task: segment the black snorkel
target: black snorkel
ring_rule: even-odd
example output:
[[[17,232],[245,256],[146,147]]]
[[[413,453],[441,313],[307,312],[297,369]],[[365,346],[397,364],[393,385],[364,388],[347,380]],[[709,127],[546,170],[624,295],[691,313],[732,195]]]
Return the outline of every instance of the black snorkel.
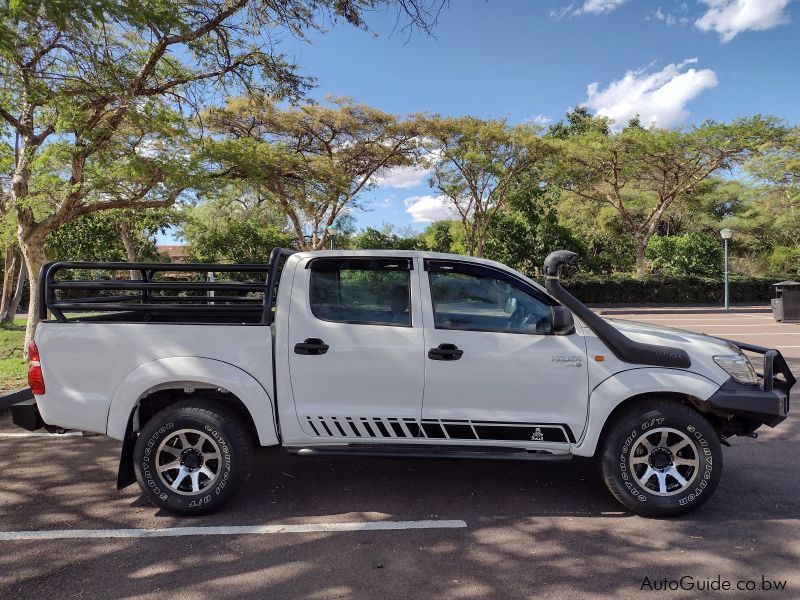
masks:
[[[544,261],[543,270],[545,277],[545,286],[548,293],[569,309],[586,324],[620,361],[629,363],[676,368],[688,368],[691,364],[691,360],[686,350],[665,346],[660,346],[633,341],[570,294],[560,283],[561,268],[573,265],[577,259],[577,254],[567,250],[558,250],[549,254]]]

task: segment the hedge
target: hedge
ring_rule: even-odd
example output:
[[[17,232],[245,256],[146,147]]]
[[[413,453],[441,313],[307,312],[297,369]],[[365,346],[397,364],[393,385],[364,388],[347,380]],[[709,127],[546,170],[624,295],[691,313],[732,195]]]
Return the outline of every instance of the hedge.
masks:
[[[724,300],[724,283],[720,280],[701,277],[660,277],[636,278],[628,276],[601,276],[582,274],[576,274],[563,281],[563,286],[584,303],[605,304],[721,304]],[[731,279],[729,283],[730,303],[735,304],[768,304],[773,295],[772,284],[784,280],[780,278],[747,278],[737,277]]]

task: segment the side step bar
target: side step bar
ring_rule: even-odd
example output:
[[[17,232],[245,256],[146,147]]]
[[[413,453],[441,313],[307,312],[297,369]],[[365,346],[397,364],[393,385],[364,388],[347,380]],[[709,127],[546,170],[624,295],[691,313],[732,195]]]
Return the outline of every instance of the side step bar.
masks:
[[[381,446],[371,445],[338,445],[306,447],[292,446],[285,448],[289,453],[305,457],[349,456],[371,457],[447,459],[451,458],[466,459],[542,461],[567,461],[572,459],[573,455],[567,452],[554,452],[543,450],[523,450],[515,448],[493,447],[484,449],[466,446],[438,446],[422,445],[418,446],[402,445]]]

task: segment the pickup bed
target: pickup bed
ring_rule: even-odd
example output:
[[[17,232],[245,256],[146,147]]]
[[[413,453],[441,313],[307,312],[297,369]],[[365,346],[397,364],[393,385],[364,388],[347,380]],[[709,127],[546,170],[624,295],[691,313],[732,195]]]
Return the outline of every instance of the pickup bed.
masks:
[[[180,514],[205,514],[222,506],[248,477],[254,446],[281,446],[300,456],[339,454],[565,461],[574,456],[596,457],[609,489],[624,506],[647,517],[675,516],[697,508],[712,495],[722,472],[722,447],[732,435],[752,435],[762,425],[775,426],[787,417],[793,376],[780,352],[683,331],[602,319],[569,294],[559,283],[561,269],[576,259],[571,251],[554,252],[544,264],[545,287],[500,263],[468,257],[411,251],[341,251],[295,252],[276,248],[268,265],[85,263],[50,263],[41,270],[42,322],[31,345],[29,380],[36,402],[14,408],[14,421],[28,428],[73,429],[104,434],[123,442],[117,487],[136,482],[155,504]],[[761,375],[742,350],[761,355]],[[141,279],[117,279],[134,269]]]

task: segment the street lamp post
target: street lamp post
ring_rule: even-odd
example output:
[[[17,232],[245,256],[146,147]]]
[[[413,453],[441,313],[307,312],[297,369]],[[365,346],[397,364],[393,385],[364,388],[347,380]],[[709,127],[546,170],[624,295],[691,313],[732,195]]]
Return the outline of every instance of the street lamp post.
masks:
[[[728,258],[728,241],[732,236],[734,231],[729,228],[724,228],[719,232],[724,242],[724,306],[725,310],[730,310],[729,301],[729,281]]]
[[[333,250],[334,248],[334,237],[336,236],[337,232],[336,228],[332,225],[325,228],[330,238],[330,249]]]

